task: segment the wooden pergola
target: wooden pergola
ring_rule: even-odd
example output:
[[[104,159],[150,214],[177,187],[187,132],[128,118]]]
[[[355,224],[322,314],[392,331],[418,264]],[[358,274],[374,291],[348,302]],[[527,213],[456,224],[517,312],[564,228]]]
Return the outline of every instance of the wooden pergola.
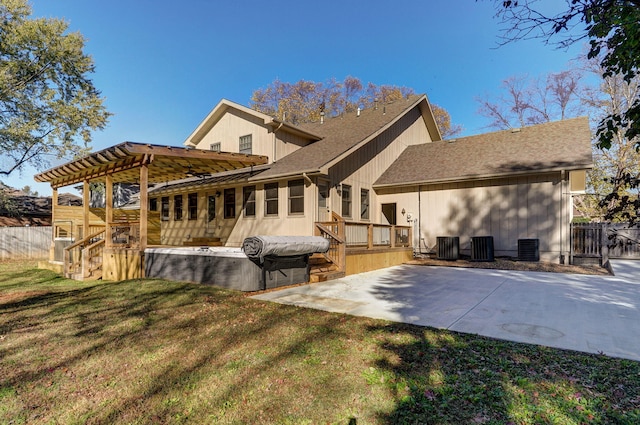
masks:
[[[113,215],[113,184],[123,182],[138,183],[140,187],[140,250],[144,251],[147,245],[147,229],[148,209],[144,207],[148,204],[148,185],[182,179],[192,176],[202,176],[265,164],[269,161],[266,156],[221,152],[188,148],[125,142],[47,170],[34,176],[36,181],[50,183],[53,190],[52,209],[52,219],[55,219],[55,208],[58,202],[57,192],[60,187],[83,183],[84,230],[89,228],[89,185],[92,181],[105,183],[105,224],[111,223]],[[105,237],[108,248],[111,238],[110,229],[107,224]]]

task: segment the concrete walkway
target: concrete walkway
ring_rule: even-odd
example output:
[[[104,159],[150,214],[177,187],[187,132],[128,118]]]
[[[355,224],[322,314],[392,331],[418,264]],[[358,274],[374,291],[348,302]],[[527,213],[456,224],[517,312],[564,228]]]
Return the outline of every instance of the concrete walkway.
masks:
[[[640,361],[640,262],[613,260],[612,264],[615,276],[596,276],[535,272],[527,272],[404,265],[351,276],[327,282],[311,284],[258,295],[252,298],[317,309],[446,329],[496,338],[631,359]]]

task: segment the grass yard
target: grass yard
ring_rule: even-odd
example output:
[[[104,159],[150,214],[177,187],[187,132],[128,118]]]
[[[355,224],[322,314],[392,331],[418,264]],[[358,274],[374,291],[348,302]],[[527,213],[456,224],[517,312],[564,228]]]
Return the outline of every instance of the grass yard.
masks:
[[[35,268],[34,263],[0,262],[0,424],[180,424],[496,424],[640,424],[640,363],[503,341],[433,329],[274,304],[250,299],[241,293],[199,285],[154,280],[78,283]]]

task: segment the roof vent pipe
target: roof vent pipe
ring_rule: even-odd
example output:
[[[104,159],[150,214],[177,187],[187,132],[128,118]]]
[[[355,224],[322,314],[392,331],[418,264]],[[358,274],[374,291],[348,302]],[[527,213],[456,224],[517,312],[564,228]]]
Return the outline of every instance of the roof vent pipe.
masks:
[[[325,114],[323,110],[321,113],[320,111],[320,123],[323,124],[324,122],[324,118]]]
[[[359,117],[361,112],[361,108],[359,106],[357,109],[357,117]]]

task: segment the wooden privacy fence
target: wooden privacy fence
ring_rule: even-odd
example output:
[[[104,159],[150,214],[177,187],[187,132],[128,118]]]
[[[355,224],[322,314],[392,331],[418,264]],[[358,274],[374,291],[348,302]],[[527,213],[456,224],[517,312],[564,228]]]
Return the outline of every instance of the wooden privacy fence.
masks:
[[[0,260],[15,259],[48,259],[52,240],[52,227],[48,226],[40,227],[0,227]]]
[[[631,227],[626,223],[587,223],[583,224],[571,224],[571,255],[572,263],[574,258],[601,258],[603,265],[610,258],[640,259],[640,227]]]

